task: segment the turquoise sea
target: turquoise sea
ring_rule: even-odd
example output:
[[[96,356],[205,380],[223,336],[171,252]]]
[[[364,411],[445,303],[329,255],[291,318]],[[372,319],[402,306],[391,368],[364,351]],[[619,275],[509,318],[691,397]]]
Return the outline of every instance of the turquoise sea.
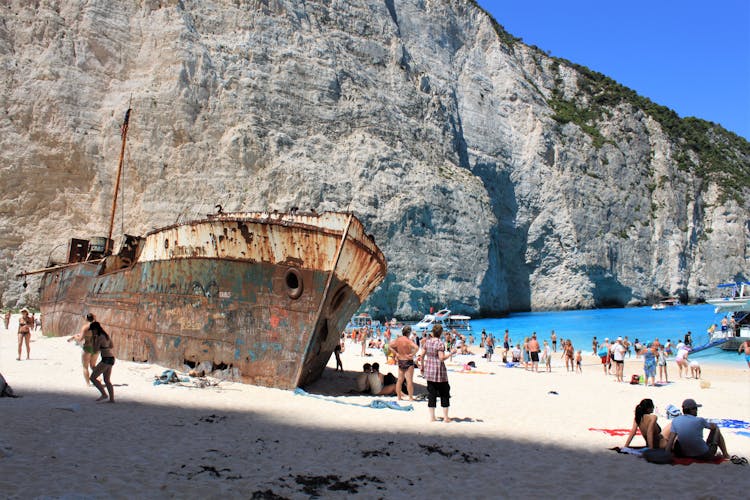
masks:
[[[558,340],[558,352],[562,339],[571,339],[575,349],[590,354],[593,335],[601,342],[607,337],[611,339],[628,336],[631,342],[637,339],[646,342],[658,338],[663,345],[669,338],[675,344],[684,338],[687,331],[691,331],[694,347],[708,342],[707,329],[714,323],[719,324],[723,315],[714,313],[714,306],[705,305],[677,306],[661,310],[654,310],[649,307],[550,312],[515,313],[503,318],[471,320],[476,345],[483,328],[500,341],[496,344],[501,346],[505,329],[509,330],[513,344],[522,342],[524,338],[535,332],[540,340],[549,339],[551,330],[555,330]],[[692,359],[746,368],[744,357],[737,355],[736,351],[724,351],[717,347],[690,355]]]

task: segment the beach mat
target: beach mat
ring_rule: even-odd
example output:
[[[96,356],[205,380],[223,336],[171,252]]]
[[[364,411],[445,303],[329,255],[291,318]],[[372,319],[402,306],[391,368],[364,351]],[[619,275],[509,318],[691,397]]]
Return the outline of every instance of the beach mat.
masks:
[[[673,456],[669,462],[662,462],[664,463],[674,465],[690,465],[694,463],[719,464],[727,460],[721,457],[716,457],[710,460],[684,457]],[[614,447],[609,449],[621,454],[628,454],[637,456],[645,459],[649,447]]]

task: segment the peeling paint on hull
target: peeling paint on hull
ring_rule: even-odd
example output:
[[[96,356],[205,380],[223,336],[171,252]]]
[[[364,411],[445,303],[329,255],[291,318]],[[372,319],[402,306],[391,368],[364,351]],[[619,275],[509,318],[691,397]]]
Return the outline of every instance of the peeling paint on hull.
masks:
[[[341,213],[311,214],[240,214],[223,215],[160,229],[138,239],[135,258],[122,252],[96,263],[86,262],[73,263],[44,273],[40,302],[45,335],[71,335],[80,329],[85,313],[92,312],[113,338],[117,358],[152,362],[179,369],[186,363],[210,361],[215,365],[236,368],[245,383],[290,389],[319,378],[349,318],[386,275],[385,258],[357,219]]]

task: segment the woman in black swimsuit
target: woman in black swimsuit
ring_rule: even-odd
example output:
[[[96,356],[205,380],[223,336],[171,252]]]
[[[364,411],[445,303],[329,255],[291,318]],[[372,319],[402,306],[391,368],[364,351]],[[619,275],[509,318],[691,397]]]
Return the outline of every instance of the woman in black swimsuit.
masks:
[[[29,315],[28,310],[24,308],[20,310],[22,315],[19,320],[18,337],[18,355],[17,360],[21,361],[22,347],[25,341],[27,355],[26,360],[30,359],[30,344],[31,328],[33,325],[33,321]]]
[[[90,324],[89,329],[93,335],[93,342],[94,352],[101,352],[101,360],[92,371],[90,378],[91,382],[94,384],[101,394],[97,401],[103,401],[109,399],[109,403],[115,403],[114,396],[113,387],[110,379],[112,368],[115,362],[113,351],[113,344],[110,336],[106,333],[98,322],[95,321]],[[98,377],[103,374],[107,392],[105,393],[104,386],[99,382]]]
[[[649,448],[658,448],[662,449],[666,447],[667,440],[663,435],[669,435],[669,425],[664,433],[657,423],[657,416],[653,414],[654,408],[654,402],[650,399],[643,399],[635,408],[635,416],[632,428],[624,446],[628,448],[638,429],[644,437]]]

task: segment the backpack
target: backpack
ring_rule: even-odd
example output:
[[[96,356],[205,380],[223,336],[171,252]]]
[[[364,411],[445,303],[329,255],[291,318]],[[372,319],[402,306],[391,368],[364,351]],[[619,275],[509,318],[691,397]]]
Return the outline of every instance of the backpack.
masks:
[[[631,377],[630,384],[633,385],[638,385],[640,382],[640,376],[637,374],[633,374]]]

